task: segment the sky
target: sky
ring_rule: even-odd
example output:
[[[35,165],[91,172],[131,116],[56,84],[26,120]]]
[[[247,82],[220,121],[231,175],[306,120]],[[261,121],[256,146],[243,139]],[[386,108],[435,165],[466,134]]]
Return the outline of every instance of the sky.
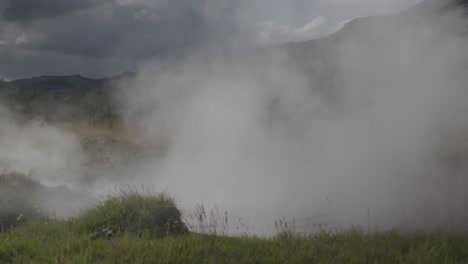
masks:
[[[301,41],[322,37],[340,29],[347,22],[354,17],[392,14],[397,13],[417,3],[419,0],[293,0],[289,1],[273,0],[79,0],[0,0],[0,76],[9,79],[22,78],[40,75],[55,75],[78,74],[96,78],[135,69],[140,64],[152,60],[184,56],[213,48],[251,47],[253,45],[270,46],[292,41]]]

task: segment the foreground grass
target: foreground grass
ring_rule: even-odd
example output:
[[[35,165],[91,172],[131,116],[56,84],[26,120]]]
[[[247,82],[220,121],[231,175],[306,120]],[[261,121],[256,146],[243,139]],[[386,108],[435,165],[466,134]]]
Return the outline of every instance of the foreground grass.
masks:
[[[37,206],[33,191],[41,186],[25,176],[17,173],[9,174],[0,174],[0,263],[468,263],[468,234],[445,233],[404,235],[393,232],[374,234],[366,234],[357,230],[351,230],[337,235],[324,233],[309,237],[301,237],[285,233],[272,238],[211,236],[198,234],[180,235],[168,235],[160,234],[168,231],[181,232],[179,228],[172,230],[175,222],[167,221],[161,222],[152,216],[158,215],[173,220],[180,218],[172,199],[159,195],[140,196],[132,190],[126,191],[101,202],[75,219],[65,220],[54,220],[43,217]],[[80,126],[67,128],[77,133],[92,161],[102,167],[105,162],[121,164],[127,157],[112,162],[111,156],[105,153],[129,153],[128,149],[133,150],[131,157],[139,157],[139,149],[131,143],[131,136],[114,128],[101,128],[80,130]],[[156,225],[164,228],[153,229]],[[108,230],[112,235],[108,236]]]
[[[250,237],[235,238],[194,234],[182,236],[167,236],[159,238],[132,235],[128,233],[117,235],[109,239],[101,238],[94,238],[88,234],[80,232],[74,225],[73,221],[55,220],[37,220],[0,234],[0,263],[468,263],[468,235],[460,234],[416,235],[401,235],[395,232],[366,235],[359,231],[350,231],[338,235],[322,234],[306,238],[285,234],[269,239]]]
[[[421,234],[404,235],[394,232],[367,234],[357,230],[350,230],[338,234],[324,233],[308,237],[302,237],[286,232],[271,238],[215,236],[189,233],[173,198],[164,194],[140,193],[132,188],[121,190],[86,210],[76,217],[66,220],[51,219],[37,211],[34,196],[36,188],[45,188],[27,176],[16,173],[0,174],[0,250],[0,263],[468,263],[468,234],[455,233]],[[201,224],[205,223],[206,214],[203,209],[198,216]]]

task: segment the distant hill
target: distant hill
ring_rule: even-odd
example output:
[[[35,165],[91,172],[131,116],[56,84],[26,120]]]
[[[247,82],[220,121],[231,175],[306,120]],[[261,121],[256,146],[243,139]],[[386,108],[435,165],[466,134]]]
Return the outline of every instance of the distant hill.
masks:
[[[11,81],[0,81],[0,88],[2,93],[21,95],[43,95],[53,93],[87,92],[102,89],[110,89],[123,80],[132,78],[136,75],[131,72],[127,72],[114,76],[108,78],[96,79],[87,78],[80,75],[62,76],[42,76],[25,79],[19,79]]]
[[[15,80],[10,82],[11,88],[9,89],[14,89],[20,92],[37,93],[58,92],[70,90],[82,90],[84,91],[101,87],[106,83],[102,80],[96,80],[83,77],[79,75],[72,76],[48,76],[34,77],[30,79],[23,79]]]
[[[51,121],[66,121],[83,120],[101,122],[116,122],[118,118],[118,111],[114,94],[114,90],[121,82],[133,79],[136,75],[131,72],[126,72],[119,75],[107,78],[97,79],[87,78],[79,75],[65,76],[43,76],[26,79],[21,79],[10,81],[0,81],[0,96],[4,104],[8,105],[11,110],[22,118],[26,119],[37,118],[42,118]]]

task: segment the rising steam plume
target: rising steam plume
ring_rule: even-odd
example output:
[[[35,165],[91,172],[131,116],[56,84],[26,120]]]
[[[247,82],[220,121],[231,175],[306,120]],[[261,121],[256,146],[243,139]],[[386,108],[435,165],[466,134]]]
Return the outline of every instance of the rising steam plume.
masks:
[[[351,21],[340,31],[323,39],[259,49],[255,47],[239,46],[214,38],[208,47],[179,58],[151,61],[142,65],[134,81],[122,84],[117,95],[127,126],[138,132],[140,144],[158,149],[147,153],[145,160],[104,172],[106,187],[89,184],[75,184],[79,188],[84,187],[99,191],[123,184],[130,184],[173,194],[186,213],[202,203],[208,207],[216,204],[235,218],[251,219],[254,234],[271,233],[272,220],[284,217],[305,226],[304,233],[316,223],[325,222],[332,226],[348,227],[352,225],[382,230],[394,228],[405,231],[430,230],[442,226],[459,230],[467,230],[468,144],[468,74],[468,39],[466,19],[460,7],[439,12],[425,12],[423,16],[412,11],[395,16],[362,18]],[[57,145],[58,153],[69,153],[69,157],[58,154],[68,162],[83,154],[66,143]],[[65,142],[74,142],[68,135],[40,126]],[[11,140],[2,137],[0,143]]]
[[[217,204],[235,215],[310,220],[327,218],[340,225],[372,226],[381,230],[396,228],[403,230],[429,230],[441,226],[465,230],[468,217],[465,188],[467,184],[468,122],[466,118],[468,93],[466,21],[459,11],[428,16],[408,16],[363,18],[352,21],[341,31],[325,39],[283,46],[253,56],[249,54],[195,56],[181,62],[152,63],[142,68],[136,82],[123,93],[126,112],[132,125],[144,130],[144,140],[165,147],[164,155],[145,167],[136,169],[141,181],[173,192],[184,208],[192,208],[197,204]]]

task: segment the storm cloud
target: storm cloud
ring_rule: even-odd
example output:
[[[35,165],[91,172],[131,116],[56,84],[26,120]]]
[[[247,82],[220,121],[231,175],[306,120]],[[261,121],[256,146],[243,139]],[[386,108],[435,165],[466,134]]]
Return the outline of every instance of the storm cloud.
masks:
[[[140,64],[153,59],[179,58],[199,52],[237,48],[250,47],[258,44],[273,45],[290,41],[299,41],[319,37],[334,32],[346,21],[353,17],[372,14],[388,13],[410,5],[407,1],[379,1],[373,4],[366,0],[358,1],[314,1],[296,0],[292,1],[238,0],[160,0],[156,1],[140,0],[0,0],[0,52],[2,59],[0,66],[0,75],[9,78],[29,77],[33,75],[52,74],[85,74],[91,76],[117,74],[116,60],[126,62],[124,70],[133,70]],[[11,63],[25,65],[14,70],[10,67]],[[60,63],[61,67],[44,67]]]
[[[104,58],[98,66],[106,69],[114,58],[130,60],[136,63],[147,58],[177,57],[191,52],[200,50],[219,39],[226,39],[225,34],[232,34],[236,31],[233,27],[234,23],[228,22],[233,4],[223,5],[206,0],[189,1],[185,0],[167,1],[79,1],[73,0],[63,1],[42,0],[33,3],[22,1],[2,2],[3,9],[0,27],[0,53],[16,54],[21,50],[25,50],[35,53],[52,53],[49,59],[64,60],[58,56],[76,56],[78,65],[84,58]],[[216,7],[216,16],[207,14],[208,4],[210,9]],[[38,55],[34,54],[30,58],[32,65],[36,64]],[[4,63],[0,67],[0,72],[8,72]],[[12,77],[21,76],[21,73],[11,75]],[[67,64],[62,66],[66,68],[72,64]],[[70,72],[76,68],[72,66]]]
[[[5,0],[3,6],[2,19],[9,21],[19,21],[24,22],[38,19],[55,17],[75,13],[95,6],[107,1],[105,0],[96,1],[92,0],[67,0],[63,1],[59,0],[38,0],[34,1],[24,0]]]
[[[178,0],[156,5],[150,2],[118,2],[102,1],[92,6],[85,1],[56,1],[62,4],[43,3],[51,9],[44,8],[36,10],[35,5],[27,5],[29,8],[21,8],[21,4],[7,5],[4,14],[4,18],[7,22],[3,31],[11,33],[3,35],[3,41],[10,46],[23,49],[51,51],[66,54],[91,57],[109,57],[114,56],[138,58],[157,55],[168,52],[180,52],[189,47],[197,47],[202,41],[206,42],[210,37],[209,21],[202,13],[202,7],[206,1],[202,0],[190,5],[184,0]],[[34,23],[23,23],[34,19]],[[53,15],[64,15],[58,18]]]

